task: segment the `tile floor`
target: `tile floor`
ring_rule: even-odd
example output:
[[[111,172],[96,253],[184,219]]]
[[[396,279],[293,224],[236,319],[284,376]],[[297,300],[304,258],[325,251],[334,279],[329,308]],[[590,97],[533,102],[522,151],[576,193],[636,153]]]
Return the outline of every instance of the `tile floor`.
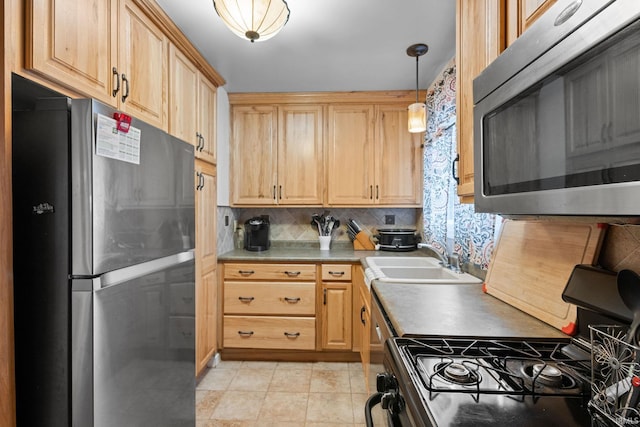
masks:
[[[208,370],[198,383],[196,389],[196,427],[313,427],[364,426],[364,407],[367,396],[361,363],[343,363],[249,362],[223,361],[216,367]]]

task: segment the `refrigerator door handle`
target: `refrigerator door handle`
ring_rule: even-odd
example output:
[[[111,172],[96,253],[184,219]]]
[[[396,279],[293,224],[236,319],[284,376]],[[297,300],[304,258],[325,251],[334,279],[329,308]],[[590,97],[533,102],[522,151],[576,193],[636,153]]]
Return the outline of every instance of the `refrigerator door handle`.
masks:
[[[139,277],[147,275],[166,269],[167,267],[191,261],[195,258],[193,249],[185,252],[180,253],[157,259],[139,264],[108,272],[99,277],[99,282],[94,280],[94,286],[99,286],[96,290],[116,285],[130,281]]]

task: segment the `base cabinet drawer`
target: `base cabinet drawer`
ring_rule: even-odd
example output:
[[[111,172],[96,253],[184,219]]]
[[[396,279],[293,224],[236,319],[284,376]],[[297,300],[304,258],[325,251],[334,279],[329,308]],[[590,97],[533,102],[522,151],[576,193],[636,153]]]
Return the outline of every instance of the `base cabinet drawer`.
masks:
[[[298,315],[315,316],[315,283],[287,283],[281,284],[277,283],[235,282],[224,282],[224,314],[277,315],[281,316]]]
[[[224,316],[224,336],[223,341],[224,347],[235,348],[246,348],[300,350],[315,350],[315,318],[268,317],[264,316]]]
[[[312,264],[246,264],[226,263],[224,271],[224,279],[251,280],[279,280],[316,281],[316,265]]]

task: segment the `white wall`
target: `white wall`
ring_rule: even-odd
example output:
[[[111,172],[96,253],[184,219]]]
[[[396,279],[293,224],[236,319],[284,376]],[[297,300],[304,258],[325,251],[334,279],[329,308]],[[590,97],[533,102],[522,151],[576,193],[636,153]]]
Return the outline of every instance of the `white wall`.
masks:
[[[217,206],[230,206],[230,198],[229,194],[230,186],[229,172],[230,154],[230,111],[227,91],[222,87],[217,88],[217,117],[216,121],[217,129]]]

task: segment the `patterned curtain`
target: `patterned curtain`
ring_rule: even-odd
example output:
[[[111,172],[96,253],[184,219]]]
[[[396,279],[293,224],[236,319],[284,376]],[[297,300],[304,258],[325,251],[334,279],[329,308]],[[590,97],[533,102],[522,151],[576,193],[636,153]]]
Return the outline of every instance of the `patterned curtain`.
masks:
[[[452,61],[428,90],[426,102],[428,115],[424,155],[424,199],[423,213],[425,241],[441,251],[454,252],[458,254],[462,262],[470,262],[485,270],[488,266],[493,248],[495,223],[500,220],[496,215],[475,213],[473,205],[460,204],[456,192],[456,184],[452,174],[452,162],[456,154],[456,92],[455,63]]]

